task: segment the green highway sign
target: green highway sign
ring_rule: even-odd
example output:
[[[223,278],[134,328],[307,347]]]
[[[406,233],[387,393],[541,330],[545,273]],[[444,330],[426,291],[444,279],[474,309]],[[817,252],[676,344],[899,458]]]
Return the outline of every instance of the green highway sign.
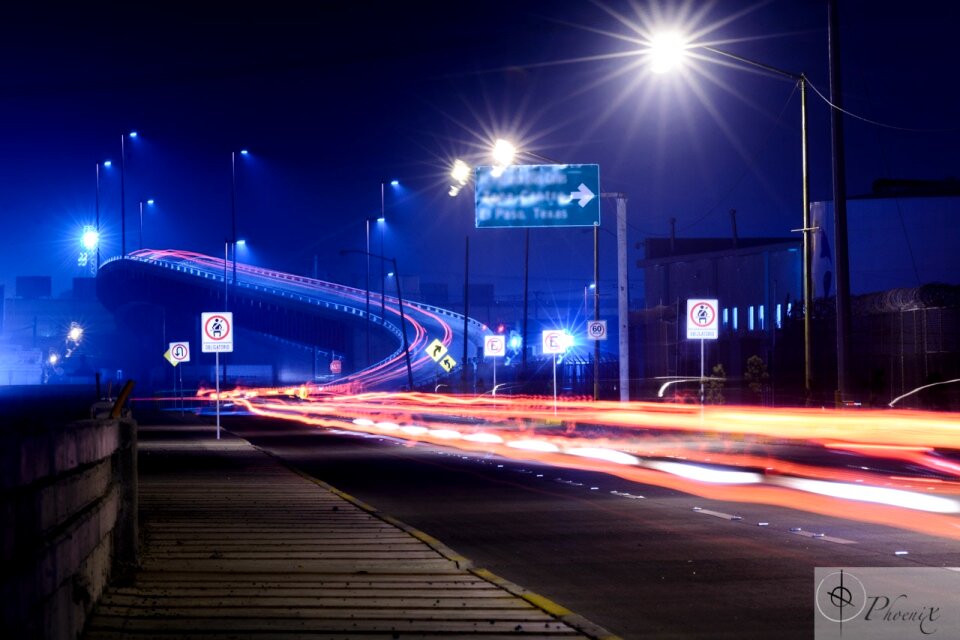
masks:
[[[512,165],[504,167],[481,166],[476,169],[476,228],[521,227],[556,227],[595,226],[600,224],[599,166],[595,164],[558,164],[554,165]]]

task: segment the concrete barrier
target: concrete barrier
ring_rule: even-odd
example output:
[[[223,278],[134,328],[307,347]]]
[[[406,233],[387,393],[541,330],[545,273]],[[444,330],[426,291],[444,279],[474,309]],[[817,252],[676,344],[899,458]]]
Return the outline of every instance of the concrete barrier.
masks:
[[[0,609],[4,637],[15,638],[75,639],[81,634],[87,618],[108,582],[127,577],[138,563],[137,526],[136,423],[128,418],[105,417],[61,426],[18,429],[13,425],[4,425],[0,433]]]

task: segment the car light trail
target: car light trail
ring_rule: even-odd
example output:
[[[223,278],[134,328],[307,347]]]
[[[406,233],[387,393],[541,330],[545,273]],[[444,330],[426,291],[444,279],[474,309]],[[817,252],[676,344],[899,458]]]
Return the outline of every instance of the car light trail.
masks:
[[[914,510],[948,514],[953,513],[960,513],[960,504],[957,500],[894,489],[813,480],[798,478],[778,478],[772,481],[780,485],[808,492],[858,501],[872,502]]]
[[[838,517],[904,528],[960,540],[960,479],[956,448],[943,447],[941,443],[955,443],[960,425],[955,415],[897,411],[858,412],[852,418],[847,412],[797,409],[771,410],[737,407],[682,407],[645,403],[560,402],[555,416],[551,398],[516,397],[474,398],[437,394],[373,392],[341,397],[309,386],[310,394],[302,398],[300,388],[239,390],[232,395],[237,403],[255,414],[348,431],[377,434],[521,460],[536,460],[560,467],[600,471],[635,482],[664,487],[711,499],[775,505]],[[829,464],[792,460],[782,452],[792,447],[820,451]],[[897,464],[897,473],[882,473],[874,460]]]
[[[763,482],[763,478],[760,474],[751,472],[723,470],[682,463],[672,462],[653,461],[645,464],[647,467],[696,481],[717,484],[755,484]]]

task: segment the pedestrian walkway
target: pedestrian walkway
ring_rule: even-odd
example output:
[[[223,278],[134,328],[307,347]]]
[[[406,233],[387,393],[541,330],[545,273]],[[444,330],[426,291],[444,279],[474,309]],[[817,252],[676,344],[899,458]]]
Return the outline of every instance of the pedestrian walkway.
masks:
[[[103,597],[88,626],[86,640],[165,638],[379,638],[458,637],[597,638],[608,634],[561,607],[482,570],[424,534],[384,516],[328,486],[305,477],[241,439],[225,432],[216,440],[213,426],[142,427],[140,431],[140,478],[141,566],[132,585],[112,588]]]

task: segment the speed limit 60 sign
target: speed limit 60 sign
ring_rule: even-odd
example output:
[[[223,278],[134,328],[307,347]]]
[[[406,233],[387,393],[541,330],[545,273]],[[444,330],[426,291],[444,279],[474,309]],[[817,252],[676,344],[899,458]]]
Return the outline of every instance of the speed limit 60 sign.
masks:
[[[591,340],[607,340],[607,320],[592,320],[587,323],[586,339]]]

